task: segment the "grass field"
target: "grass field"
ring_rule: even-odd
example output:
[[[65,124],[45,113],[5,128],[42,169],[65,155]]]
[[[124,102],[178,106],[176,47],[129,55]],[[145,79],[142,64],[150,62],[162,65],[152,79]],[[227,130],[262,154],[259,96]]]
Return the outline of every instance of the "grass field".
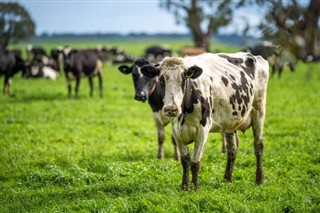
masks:
[[[259,187],[255,183],[255,160],[251,130],[240,135],[240,144],[234,171],[234,181],[230,184],[222,178],[226,164],[226,155],[221,153],[221,137],[218,133],[210,135],[201,165],[199,181],[200,192],[184,192],[180,190],[182,169],[180,163],[173,160],[173,147],[170,140],[170,127],[166,128],[165,160],[161,161],[156,159],[157,150],[156,131],[149,106],[133,100],[134,93],[131,77],[121,74],[115,66],[105,65],[104,78],[104,98],[99,98],[96,78],[94,98],[90,98],[87,78],[81,81],[79,98],[67,98],[66,84],[63,75],[56,81],[41,79],[22,79],[18,74],[13,78],[12,95],[8,97],[0,96],[0,212],[260,212],[320,212],[320,89],[320,69],[314,65],[298,64],[296,73],[285,70],[283,78],[272,77],[269,81],[264,139],[265,143],[264,156],[265,183]],[[130,54],[141,54],[144,47],[152,43],[144,43],[124,42],[124,48]],[[176,50],[186,43],[167,42]],[[228,47],[227,51],[230,52],[238,49]],[[75,44],[84,48],[86,44]],[[219,45],[219,50],[226,47]],[[2,88],[3,76],[0,79]]]

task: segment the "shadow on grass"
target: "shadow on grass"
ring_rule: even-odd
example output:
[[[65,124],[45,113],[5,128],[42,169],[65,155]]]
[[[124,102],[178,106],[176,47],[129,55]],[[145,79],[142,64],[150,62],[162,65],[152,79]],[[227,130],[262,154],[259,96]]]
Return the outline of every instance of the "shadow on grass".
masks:
[[[1,97],[0,99],[3,101],[7,100],[7,102],[14,103],[29,103],[41,101],[48,102],[60,101],[79,100],[85,100],[91,98],[89,97],[84,95],[77,97],[67,97],[67,95],[63,93],[44,93],[38,92],[40,93],[30,94],[13,94],[7,97]]]

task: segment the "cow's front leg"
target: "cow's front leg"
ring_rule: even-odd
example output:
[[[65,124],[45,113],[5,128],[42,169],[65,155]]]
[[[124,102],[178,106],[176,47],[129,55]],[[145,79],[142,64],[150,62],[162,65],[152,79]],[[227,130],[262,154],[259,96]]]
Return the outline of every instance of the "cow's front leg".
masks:
[[[227,142],[227,164],[225,172],[224,178],[230,182],[232,181],[232,176],[234,163],[236,158],[237,150],[237,141],[238,141],[236,133],[226,133],[224,134]]]
[[[161,160],[164,159],[164,141],[165,137],[164,128],[163,126],[159,126],[159,128],[157,125],[158,135],[158,151],[157,158]]]
[[[192,181],[195,191],[198,191],[199,190],[198,179],[200,167],[200,162],[191,162],[190,169],[191,167],[192,177]]]
[[[183,169],[182,180],[182,184],[181,189],[185,191],[188,191],[189,185],[189,176],[190,160],[191,162],[190,156],[188,153],[187,155],[181,156],[181,164]]]
[[[153,115],[154,121],[157,129],[158,143],[158,151],[157,158],[161,160],[164,159],[164,149],[165,131],[164,126],[162,125],[160,120],[159,118],[159,114],[158,112],[154,112]]]
[[[89,82],[90,92],[90,97],[94,96],[93,95],[93,79],[90,75],[88,78]]]
[[[6,76],[5,76],[4,80],[3,93],[5,95],[9,95],[10,91],[10,78]]]
[[[198,179],[199,175],[200,167],[200,163],[204,152],[207,139],[208,135],[208,132],[204,130],[203,131],[203,132],[199,134],[197,139],[195,141],[193,153],[190,166],[191,167],[192,177],[192,181],[195,191],[198,191],[199,189]]]

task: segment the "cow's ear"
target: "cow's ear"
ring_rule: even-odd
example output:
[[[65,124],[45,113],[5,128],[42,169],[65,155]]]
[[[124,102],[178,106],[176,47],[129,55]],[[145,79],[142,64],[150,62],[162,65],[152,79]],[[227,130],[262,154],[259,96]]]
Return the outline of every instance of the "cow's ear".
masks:
[[[186,78],[190,78],[195,79],[201,75],[203,70],[201,70],[203,69],[199,67],[195,65],[187,69],[184,73],[184,74]]]
[[[152,78],[158,75],[159,75],[160,71],[160,69],[156,67],[148,65],[144,66],[141,69],[142,74],[149,78]]]
[[[118,67],[118,70],[124,74],[128,74],[132,72],[132,68],[126,65],[122,65]]]

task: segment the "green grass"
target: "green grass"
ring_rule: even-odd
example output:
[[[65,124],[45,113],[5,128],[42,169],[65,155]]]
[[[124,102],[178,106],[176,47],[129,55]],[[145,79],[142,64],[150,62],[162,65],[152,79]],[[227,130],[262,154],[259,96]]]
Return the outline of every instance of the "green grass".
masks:
[[[133,100],[134,94],[130,76],[126,76],[117,71],[117,66],[105,65],[104,78],[104,99],[99,98],[96,78],[94,98],[90,98],[87,79],[82,79],[80,87],[80,97],[68,99],[66,84],[63,76],[56,81],[41,79],[22,79],[18,74],[13,78],[12,95],[8,97],[0,96],[0,212],[320,212],[320,116],[319,100],[320,73],[318,67],[299,64],[295,73],[285,70],[282,78],[270,78],[268,91],[267,114],[265,125],[265,146],[264,157],[265,183],[259,187],[255,183],[255,160],[252,141],[251,130],[240,135],[240,144],[234,171],[234,181],[230,184],[223,179],[224,170],[226,165],[226,155],[221,153],[220,134],[210,135],[201,165],[199,182],[200,192],[184,192],[180,190],[182,169],[180,164],[173,160],[173,147],[170,141],[170,127],[166,128],[165,160],[161,161],[156,159],[157,148],[156,131],[149,106]],[[143,52],[143,48],[150,43],[136,45],[125,41],[127,52]],[[170,43],[177,49],[186,43]],[[2,87],[3,76],[0,79]]]

